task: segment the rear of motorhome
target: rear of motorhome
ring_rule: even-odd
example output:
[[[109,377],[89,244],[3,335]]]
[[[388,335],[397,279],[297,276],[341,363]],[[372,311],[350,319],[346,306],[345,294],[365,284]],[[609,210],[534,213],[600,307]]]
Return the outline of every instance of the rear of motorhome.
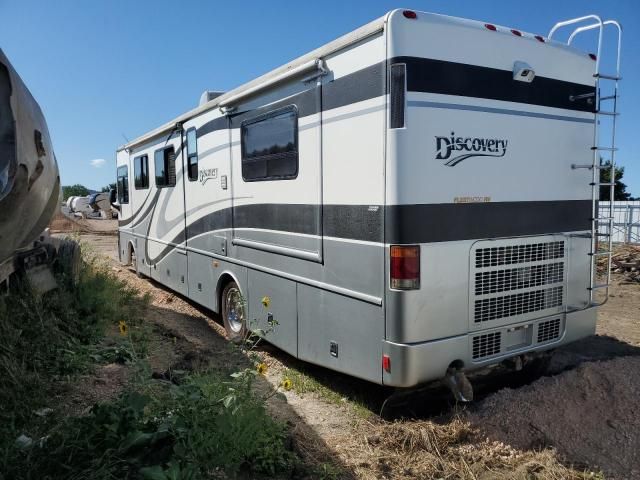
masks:
[[[616,89],[619,72],[606,76],[600,73],[600,42],[592,55],[569,45],[581,31],[618,27],[595,16],[559,23],[547,38],[482,22],[406,10],[395,11],[226,94],[205,92],[200,106],[117,150],[120,261],[182,295],[222,315],[229,338],[239,338],[248,330],[265,329],[268,341],[297,358],[383,385],[410,387],[443,377],[449,371],[470,371],[562,345],[595,332],[598,286],[593,272],[598,254],[606,261],[611,254],[595,251],[603,220],[596,217],[601,150],[597,128],[604,78]],[[582,24],[566,43],[551,38]]]

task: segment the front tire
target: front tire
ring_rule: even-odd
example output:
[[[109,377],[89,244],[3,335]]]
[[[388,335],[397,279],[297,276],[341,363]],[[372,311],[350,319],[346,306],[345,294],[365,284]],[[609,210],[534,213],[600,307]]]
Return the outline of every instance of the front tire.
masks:
[[[247,330],[246,323],[246,311],[244,299],[240,290],[236,282],[232,281],[225,286],[221,298],[222,307],[221,310],[225,329],[229,340],[235,343],[240,343],[245,339]]]
[[[144,278],[144,274],[140,271],[136,254],[135,249],[132,249],[130,266],[132,266],[135,273],[138,278]]]

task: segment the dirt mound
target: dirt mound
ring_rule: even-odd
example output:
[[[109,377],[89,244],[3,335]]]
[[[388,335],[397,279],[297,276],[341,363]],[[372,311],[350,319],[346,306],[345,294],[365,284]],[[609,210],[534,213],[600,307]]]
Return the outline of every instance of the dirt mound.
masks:
[[[101,235],[115,235],[118,227],[117,220],[88,219],[76,217],[68,216],[60,211],[58,211],[53,218],[49,226],[52,233],[89,233]]]
[[[545,377],[525,387],[516,390],[504,389],[487,398],[467,414],[471,423],[482,431],[489,439],[499,441],[522,450],[537,449],[552,447],[569,463],[599,468],[613,478],[640,478],[640,357],[622,357],[607,361],[586,363],[575,369],[553,377]]]
[[[49,225],[49,227],[52,233],[70,232],[74,232],[79,231],[79,229],[74,221],[65,216],[62,212],[58,211],[54,216]]]

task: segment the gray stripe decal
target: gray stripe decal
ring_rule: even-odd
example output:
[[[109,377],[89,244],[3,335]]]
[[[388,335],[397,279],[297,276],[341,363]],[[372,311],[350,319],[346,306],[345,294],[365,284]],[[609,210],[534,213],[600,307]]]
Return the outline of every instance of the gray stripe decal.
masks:
[[[149,198],[150,194],[150,189],[139,208],[139,209],[126,219],[122,220],[118,219],[118,225],[121,226],[125,226],[134,221],[135,221],[136,217],[145,207],[146,203]],[[151,202],[155,202],[156,198],[154,198]]]
[[[586,119],[582,118],[532,112],[508,109],[505,109],[448,103],[433,102],[427,101],[409,101],[407,106],[414,107],[422,107],[457,110],[471,111],[491,113],[538,118],[592,124],[594,123],[594,119]]]

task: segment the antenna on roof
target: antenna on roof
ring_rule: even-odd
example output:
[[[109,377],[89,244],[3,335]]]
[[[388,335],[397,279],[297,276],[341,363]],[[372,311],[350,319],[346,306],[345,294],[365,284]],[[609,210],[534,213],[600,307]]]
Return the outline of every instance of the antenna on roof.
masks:
[[[129,145],[130,141],[123,132],[122,134],[121,132],[121,134],[125,140],[127,145],[128,143]],[[130,152],[128,148],[125,148],[125,150],[128,154]]]

